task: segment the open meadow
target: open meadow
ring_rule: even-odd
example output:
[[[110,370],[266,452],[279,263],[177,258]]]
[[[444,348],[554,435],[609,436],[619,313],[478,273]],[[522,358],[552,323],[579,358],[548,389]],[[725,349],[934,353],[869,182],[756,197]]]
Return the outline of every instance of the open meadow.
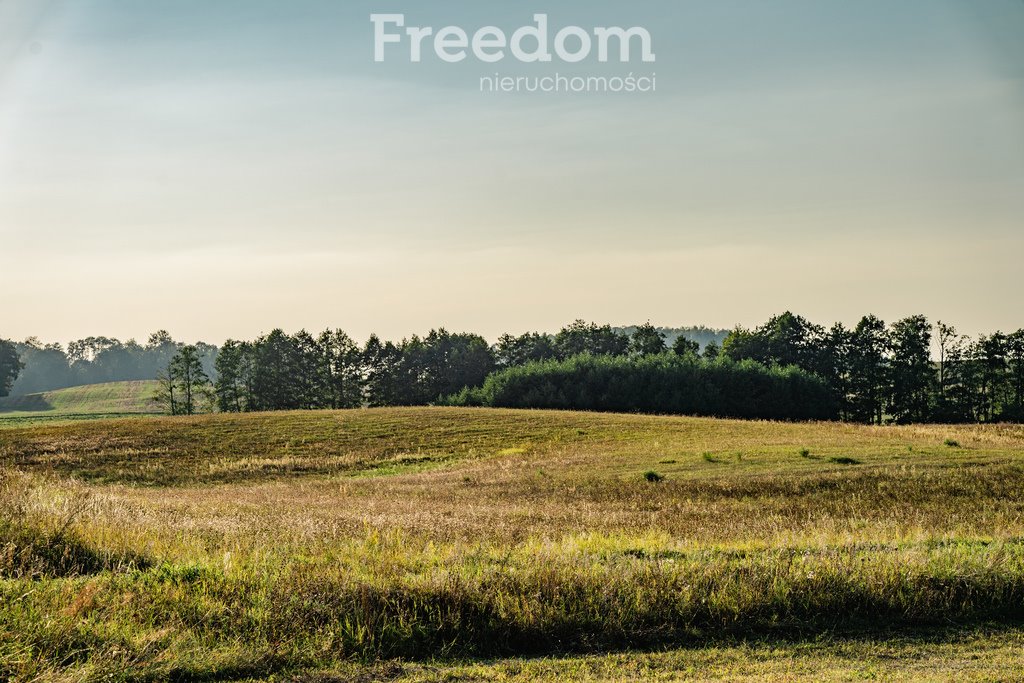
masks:
[[[782,423],[583,413],[447,408],[414,408],[119,419],[14,426],[0,431],[0,675],[16,681],[173,680],[1013,680],[1024,670],[1024,426],[866,427],[834,423]]]
[[[0,398],[0,428],[50,422],[66,422],[75,420],[160,414],[162,409],[154,400],[159,383],[152,380],[111,382],[78,386],[38,393]]]

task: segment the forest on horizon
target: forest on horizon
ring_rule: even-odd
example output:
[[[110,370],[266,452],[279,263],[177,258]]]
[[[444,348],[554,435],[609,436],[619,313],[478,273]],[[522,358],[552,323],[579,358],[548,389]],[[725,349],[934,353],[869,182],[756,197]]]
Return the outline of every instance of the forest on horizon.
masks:
[[[340,330],[288,334],[279,329],[254,340],[184,345],[161,330],[143,344],[96,336],[64,346],[37,342],[0,343],[0,392],[28,393],[108,381],[160,379],[168,412],[189,414],[217,410],[225,412],[441,404],[684,414],[750,418],[840,420],[871,424],[929,422],[1018,422],[1024,420],[1024,330],[968,338],[948,325],[916,315],[888,324],[870,314],[850,328],[838,323],[827,329],[788,311],[753,329],[657,328],[650,324],[618,328],[578,320],[556,333],[503,334],[494,345],[473,333],[451,333],[442,328],[393,343],[373,335],[361,346]]]
[[[83,385],[120,381],[152,380],[165,370],[174,354],[185,344],[175,340],[165,329],[150,334],[145,343],[140,343],[133,339],[122,341],[114,337],[92,336],[72,341],[66,344],[42,341],[36,337],[9,342],[23,365],[13,385],[9,387],[10,396],[24,395]],[[658,327],[670,346],[681,336],[697,342],[702,349],[711,343],[720,344],[728,334],[728,330],[695,326],[691,327]],[[205,341],[194,344],[199,351],[205,372],[212,378],[215,374],[214,362],[218,347]],[[631,337],[638,326],[614,327],[613,329]]]

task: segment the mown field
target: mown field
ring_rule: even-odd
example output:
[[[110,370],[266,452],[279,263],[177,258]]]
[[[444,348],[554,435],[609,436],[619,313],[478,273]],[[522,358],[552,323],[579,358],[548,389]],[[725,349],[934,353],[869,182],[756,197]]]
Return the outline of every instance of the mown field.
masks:
[[[435,408],[158,418],[26,425],[0,431],[0,677],[15,680],[864,680],[1014,680],[1024,671],[1024,427],[1001,426],[862,427],[838,424],[787,424],[665,417]]]
[[[157,381],[125,381],[79,386],[33,394],[0,398],[0,428],[50,422],[65,422],[82,419],[95,419],[101,417],[118,417],[162,413],[154,400],[157,390]]]

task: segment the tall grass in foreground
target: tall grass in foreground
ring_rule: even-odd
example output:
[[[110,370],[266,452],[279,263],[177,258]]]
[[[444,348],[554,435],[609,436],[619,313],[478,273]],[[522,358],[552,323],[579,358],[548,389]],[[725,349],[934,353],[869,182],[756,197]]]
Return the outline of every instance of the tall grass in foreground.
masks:
[[[370,536],[317,558],[273,557],[249,564],[244,557],[85,573],[0,581],[0,660],[8,677],[21,678],[31,671],[115,663],[156,679],[186,670],[192,675],[233,670],[267,673],[283,669],[328,667],[348,659],[551,653],[700,642],[718,637],[784,634],[862,626],[882,619],[891,625],[1014,619],[1024,616],[1024,545],[1017,542],[923,544],[900,547],[779,548],[756,551],[675,551],[666,540],[585,536],[554,543],[525,543],[511,549],[479,546],[410,546],[406,538]]]

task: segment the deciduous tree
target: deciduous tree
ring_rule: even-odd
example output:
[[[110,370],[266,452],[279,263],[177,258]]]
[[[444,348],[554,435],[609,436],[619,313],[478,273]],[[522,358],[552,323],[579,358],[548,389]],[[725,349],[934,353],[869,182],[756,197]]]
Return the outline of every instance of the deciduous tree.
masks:
[[[0,340],[0,397],[8,396],[23,366],[15,346],[10,342],[6,340]]]

